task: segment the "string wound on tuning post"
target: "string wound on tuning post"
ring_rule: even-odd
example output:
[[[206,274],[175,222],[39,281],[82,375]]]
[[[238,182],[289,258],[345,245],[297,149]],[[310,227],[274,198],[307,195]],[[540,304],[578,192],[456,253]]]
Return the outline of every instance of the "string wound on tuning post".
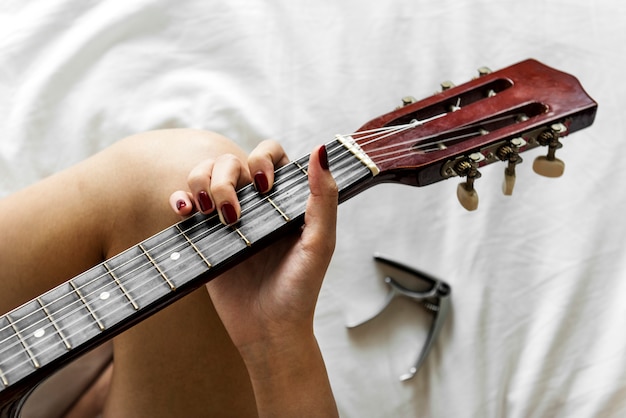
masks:
[[[512,195],[516,178],[516,165],[521,163],[523,160],[519,155],[520,149],[528,143],[521,137],[517,137],[512,139],[506,144],[500,147],[496,152],[497,157],[502,161],[507,161],[507,166],[504,171],[504,179],[502,188],[503,194],[508,196]]]
[[[562,123],[551,124],[549,128],[538,135],[537,141],[540,145],[548,147],[548,152],[546,156],[540,156],[536,158],[533,164],[533,170],[538,174],[543,176],[552,178],[559,177],[564,173],[565,166],[564,162],[555,156],[556,150],[562,147],[562,145],[559,139],[567,134],[567,127]]]
[[[474,187],[475,180],[481,177],[481,174],[478,170],[478,163],[486,158],[479,152],[469,154],[468,158],[458,162],[454,170],[461,176],[466,176],[466,181],[459,184],[457,188],[457,197],[461,205],[468,211],[473,211],[477,209],[479,201],[478,195]]]

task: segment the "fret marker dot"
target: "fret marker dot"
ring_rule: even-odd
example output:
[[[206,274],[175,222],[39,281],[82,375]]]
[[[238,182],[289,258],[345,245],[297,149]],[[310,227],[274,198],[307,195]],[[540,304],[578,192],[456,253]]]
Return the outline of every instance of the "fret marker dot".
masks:
[[[42,328],[38,329],[33,333],[34,337],[39,338],[43,337],[45,334],[45,330]]]
[[[180,258],[180,254],[179,252],[175,252],[170,255],[170,258],[175,261],[179,259]]]
[[[110,293],[105,291],[106,292],[102,292],[99,296],[99,297],[101,300],[105,300],[109,298],[110,297]]]

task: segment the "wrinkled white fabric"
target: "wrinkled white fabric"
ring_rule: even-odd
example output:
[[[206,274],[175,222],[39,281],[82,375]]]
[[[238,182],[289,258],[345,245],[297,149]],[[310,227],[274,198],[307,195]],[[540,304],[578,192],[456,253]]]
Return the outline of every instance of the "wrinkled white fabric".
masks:
[[[442,80],[468,81],[482,64],[498,69],[531,57],[576,76],[600,106],[595,125],[567,138],[558,154],[566,163],[566,175],[556,180],[537,177],[529,166],[539,150],[524,154],[513,197],[500,194],[503,164],[486,167],[478,184],[480,210],[468,214],[455,201],[456,179],[417,189],[398,185],[377,186],[340,207],[338,248],[323,288],[315,325],[341,413],[345,417],[609,417],[626,416],[626,226],[622,214],[626,199],[623,153],[626,137],[624,95],[626,2],[620,1],[499,0],[287,1],[141,0],[137,1],[15,0],[0,4],[0,195],[5,195],[90,155],[128,134],[166,127],[193,127],[219,131],[248,149],[269,136],[282,142],[292,157],[298,157],[338,133],[349,133],[374,117],[393,109],[406,94],[421,98],[431,95]],[[345,323],[367,317],[384,299],[387,290],[371,256],[379,251],[445,279],[452,287],[452,312],[427,362],[412,381],[400,382],[397,378],[413,363],[431,322],[428,313],[409,301],[396,300],[385,313],[360,329],[347,331]],[[33,195],[31,205],[46,206]]]

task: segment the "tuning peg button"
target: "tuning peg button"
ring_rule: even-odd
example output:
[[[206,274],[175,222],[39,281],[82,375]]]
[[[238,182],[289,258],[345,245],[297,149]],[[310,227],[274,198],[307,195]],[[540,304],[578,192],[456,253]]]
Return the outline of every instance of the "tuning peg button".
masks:
[[[502,189],[504,195],[508,196],[512,195],[515,183],[516,177],[515,172],[509,173],[507,169],[505,169],[504,182],[503,180]]]
[[[554,178],[562,176],[564,172],[565,166],[563,161],[555,157],[551,159],[547,156],[538,156],[534,161],[533,166],[533,170],[538,174],[547,177]]]
[[[478,68],[478,71],[479,77],[482,77],[491,73],[493,71],[488,67],[485,66]]]
[[[555,151],[563,146],[559,141],[559,139],[567,130],[566,126],[561,123],[550,125],[550,128],[539,135],[537,141],[544,146],[548,146],[548,154],[545,156],[541,156],[536,158],[533,164],[533,170],[538,174],[543,176],[552,178],[559,177],[564,173],[565,165],[563,161],[555,157]]]
[[[406,96],[402,98],[402,106],[406,106],[416,102],[417,101],[415,97],[411,96]]]
[[[444,91],[448,90],[456,86],[455,85],[452,81],[447,80],[441,83],[440,84],[441,90]]]
[[[461,182],[457,187],[457,197],[460,203],[465,209],[469,211],[473,211],[477,209],[479,201],[478,195],[476,191],[470,183],[466,182]]]
[[[473,211],[477,209],[479,201],[478,195],[474,187],[475,180],[481,177],[481,173],[477,170],[479,162],[486,158],[480,153],[473,153],[466,159],[459,162],[454,170],[462,176],[466,176],[466,181],[459,184],[457,188],[457,197],[461,205],[468,211]]]

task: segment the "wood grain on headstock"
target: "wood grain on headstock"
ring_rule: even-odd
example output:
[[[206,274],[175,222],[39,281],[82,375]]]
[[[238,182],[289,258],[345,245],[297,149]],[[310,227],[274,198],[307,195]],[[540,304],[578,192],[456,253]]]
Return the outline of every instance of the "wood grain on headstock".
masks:
[[[553,123],[562,122],[567,128],[565,135],[592,125],[598,104],[589,97],[575,77],[548,67],[535,60],[527,60],[504,69],[485,75],[422,100],[405,106],[372,120],[360,128],[354,137],[365,152],[376,164],[381,172],[377,181],[392,181],[421,186],[448,178],[441,170],[445,163],[475,152],[482,152],[486,158],[480,165],[494,162],[493,149],[515,137],[522,136],[528,143],[521,151],[538,146],[535,136]],[[393,134],[386,134],[378,140],[359,141],[359,132],[409,123],[431,119],[413,128]]]

